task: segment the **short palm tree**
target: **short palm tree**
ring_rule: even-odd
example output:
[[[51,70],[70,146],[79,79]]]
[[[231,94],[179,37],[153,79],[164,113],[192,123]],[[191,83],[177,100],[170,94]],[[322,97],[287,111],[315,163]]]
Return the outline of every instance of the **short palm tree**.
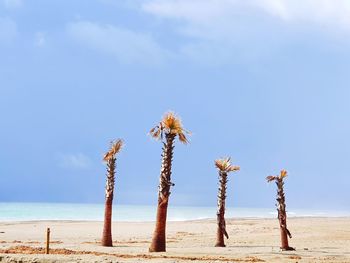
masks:
[[[166,251],[166,224],[168,203],[170,192],[170,187],[175,185],[171,181],[171,173],[174,144],[175,138],[178,136],[180,142],[187,144],[188,142],[186,135],[190,133],[184,129],[179,118],[174,113],[170,112],[165,114],[160,123],[150,131],[150,135],[155,138],[162,140],[163,144],[162,162],[161,166],[160,179],[158,193],[158,203],[155,229],[151,245],[149,249],[150,252],[162,252]]]
[[[104,223],[102,241],[102,246],[107,246],[109,247],[113,246],[112,241],[112,207],[114,191],[115,178],[116,158],[116,154],[119,153],[123,145],[123,140],[119,139],[111,143],[110,151],[105,154],[103,159],[107,164],[107,168],[105,192],[105,206]]]
[[[225,247],[224,237],[229,238],[228,234],[226,230],[225,213],[225,206],[228,175],[229,172],[238,171],[241,167],[231,165],[230,158],[222,158],[224,159],[219,159],[215,161],[215,165],[219,172],[219,181],[218,198],[217,223],[217,240],[215,246],[218,247]]]
[[[277,201],[276,205],[278,213],[278,217],[280,226],[281,240],[281,249],[284,250],[295,250],[294,248],[290,247],[289,248],[288,239],[288,235],[290,239],[292,236],[290,232],[287,228],[287,223],[286,206],[285,202],[284,183],[283,179],[287,176],[287,172],[286,170],[282,170],[279,176],[270,176],[266,177],[267,182],[270,182],[275,181],[275,182],[277,186],[277,195],[276,199]]]

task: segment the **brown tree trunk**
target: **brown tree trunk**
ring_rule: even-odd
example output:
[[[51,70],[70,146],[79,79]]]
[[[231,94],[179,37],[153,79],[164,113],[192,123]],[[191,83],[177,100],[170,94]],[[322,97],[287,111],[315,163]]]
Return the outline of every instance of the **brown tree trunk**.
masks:
[[[224,239],[224,235],[228,238],[229,238],[227,232],[226,233],[225,212],[225,208],[227,177],[227,173],[219,171],[219,181],[220,185],[219,186],[218,197],[218,201],[217,222],[217,240],[215,246],[218,247],[225,247]]]
[[[281,215],[279,211],[280,232],[281,236],[281,249],[284,250],[294,250],[294,248],[290,247],[289,248],[288,240],[288,236],[291,237],[291,235],[288,229],[287,230],[286,216],[286,212],[282,212]]]
[[[281,249],[284,250],[288,250],[289,248],[288,239],[287,234],[284,228],[280,227],[281,237]]]
[[[216,247],[225,247],[224,238],[224,234],[222,230],[222,228],[219,223],[221,219],[220,220],[220,215],[216,216],[218,217],[217,219],[218,223],[217,232],[217,240],[215,246]]]
[[[102,241],[102,246],[112,247],[113,246],[112,239],[112,225],[111,227],[112,221],[112,200],[113,199],[110,198],[106,199],[105,206],[104,223]]]
[[[284,185],[283,179],[278,178],[276,183],[278,188],[277,193],[277,205],[278,217],[280,226],[281,242],[281,249],[284,250],[295,250],[294,248],[290,247],[289,248],[288,239],[288,235],[291,239],[292,236],[287,228],[287,223],[286,206],[285,202]]]
[[[156,220],[156,224],[154,233],[151,245],[149,249],[149,252],[165,252],[166,250],[166,223],[167,215],[168,201],[158,204]]]
[[[112,207],[114,191],[115,175],[115,165],[116,159],[113,157],[107,161],[107,176],[105,194],[105,206],[104,223],[102,239],[102,246],[112,247],[113,246],[112,239]]]
[[[175,185],[171,183],[171,170],[173,154],[175,134],[166,134],[166,143],[163,143],[162,165],[161,168],[159,188],[158,197],[158,203],[156,220],[156,224],[153,236],[152,242],[149,249],[150,252],[166,252],[166,227],[167,213],[168,203],[170,192],[170,187]]]

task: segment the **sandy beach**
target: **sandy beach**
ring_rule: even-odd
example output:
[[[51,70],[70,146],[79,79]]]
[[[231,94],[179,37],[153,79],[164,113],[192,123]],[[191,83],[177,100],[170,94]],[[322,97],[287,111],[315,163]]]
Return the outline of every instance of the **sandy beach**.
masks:
[[[216,224],[214,220],[207,220],[176,222],[169,222],[167,234],[167,253],[149,253],[148,249],[151,239],[154,223],[150,222],[119,222],[113,224],[113,233],[114,247],[110,248],[103,247],[99,244],[102,228],[102,222],[55,221],[21,222],[0,222],[0,262],[189,262],[329,262],[350,262],[350,218],[289,218],[289,228],[293,236],[289,244],[297,251],[281,252],[279,248],[280,243],[278,223],[276,219],[233,219],[227,220],[227,227],[230,237],[226,242],[226,248],[214,248]],[[51,255],[44,255],[46,228],[51,227]]]

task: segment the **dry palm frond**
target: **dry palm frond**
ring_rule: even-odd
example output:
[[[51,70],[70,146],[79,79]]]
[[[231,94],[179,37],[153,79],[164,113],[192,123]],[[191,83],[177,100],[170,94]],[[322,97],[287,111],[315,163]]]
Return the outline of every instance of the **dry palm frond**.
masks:
[[[282,179],[283,180],[286,176],[287,178],[287,171],[285,170],[281,170],[280,175],[278,176],[267,176],[266,178],[267,182],[270,182],[278,179]]]
[[[280,174],[280,178],[283,179],[283,178],[287,177],[287,171],[285,170],[281,170]]]
[[[229,157],[227,158],[226,158],[215,160],[215,165],[220,171],[225,172],[229,172],[241,170],[239,166],[235,166],[231,165],[231,158]]]
[[[110,160],[112,158],[118,153],[119,153],[123,145],[123,141],[121,139],[117,139],[119,140],[113,141],[111,143],[111,147],[109,151],[104,155],[103,160],[106,161]]]
[[[269,182],[273,181],[278,177],[274,176],[267,176],[266,178],[267,182]]]
[[[173,112],[169,112],[164,115],[164,116],[161,122],[155,127],[150,130],[150,135],[155,138],[158,139],[162,139],[164,135],[164,133],[166,134],[170,134],[179,135],[179,140],[183,143],[187,145],[188,141],[185,134],[190,134],[190,132],[186,131],[183,127],[180,118],[176,116]]]

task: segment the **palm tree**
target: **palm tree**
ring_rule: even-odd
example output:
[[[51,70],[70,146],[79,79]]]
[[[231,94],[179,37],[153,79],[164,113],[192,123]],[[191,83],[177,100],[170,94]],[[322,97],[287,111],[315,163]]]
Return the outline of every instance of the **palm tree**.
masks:
[[[241,170],[239,166],[232,166],[229,158],[222,158],[224,159],[219,159],[215,161],[215,165],[219,172],[219,181],[218,198],[217,223],[217,240],[215,246],[218,247],[225,247],[224,237],[229,238],[228,234],[226,230],[225,213],[225,203],[226,199],[227,181],[228,181],[227,177],[229,172]]]
[[[150,135],[156,139],[162,140],[163,144],[162,162],[161,167],[158,195],[158,203],[155,229],[151,245],[149,249],[150,252],[162,252],[166,251],[166,224],[168,203],[170,192],[170,187],[175,185],[171,181],[171,171],[173,155],[174,143],[176,136],[178,136],[180,142],[187,144],[188,142],[185,134],[189,134],[189,132],[184,129],[179,118],[173,112],[167,112],[164,116],[160,123],[150,131]]]
[[[109,247],[113,246],[112,241],[112,229],[111,225],[112,221],[112,207],[114,191],[115,178],[116,158],[116,154],[119,153],[123,145],[123,140],[119,139],[111,142],[111,146],[109,151],[105,154],[103,159],[107,164],[107,168],[105,192],[105,206],[104,223],[102,241],[102,246],[107,246]]]
[[[290,239],[292,236],[290,232],[287,228],[287,223],[286,206],[285,202],[284,183],[284,179],[287,175],[287,171],[282,169],[279,176],[270,176],[266,177],[267,182],[270,182],[275,181],[275,182],[277,186],[277,195],[276,199],[277,201],[276,205],[278,213],[278,217],[280,226],[281,240],[281,249],[284,250],[296,250],[293,248],[288,246],[288,235]]]

